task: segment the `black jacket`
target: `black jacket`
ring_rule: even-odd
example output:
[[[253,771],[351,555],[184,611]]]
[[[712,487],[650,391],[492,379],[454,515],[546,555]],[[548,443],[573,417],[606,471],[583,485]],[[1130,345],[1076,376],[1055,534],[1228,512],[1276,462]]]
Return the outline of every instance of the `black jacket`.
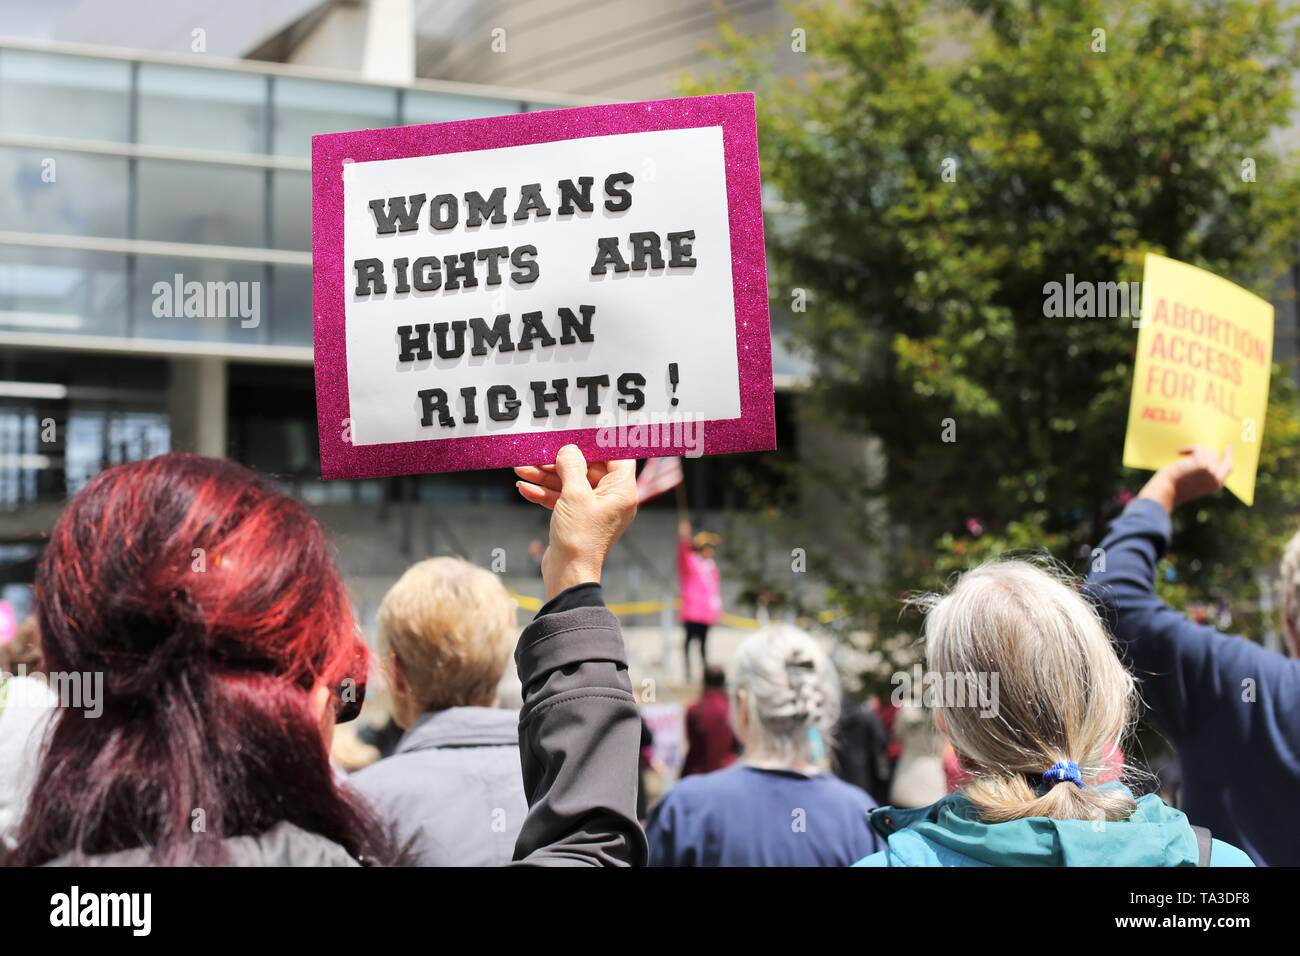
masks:
[[[520,752],[525,792],[529,807],[515,850],[515,861],[542,865],[645,865],[648,847],[636,815],[641,722],[632,692],[619,622],[603,604],[598,585],[583,585],[565,592],[541,610],[520,637],[515,656],[524,697],[519,723]]]

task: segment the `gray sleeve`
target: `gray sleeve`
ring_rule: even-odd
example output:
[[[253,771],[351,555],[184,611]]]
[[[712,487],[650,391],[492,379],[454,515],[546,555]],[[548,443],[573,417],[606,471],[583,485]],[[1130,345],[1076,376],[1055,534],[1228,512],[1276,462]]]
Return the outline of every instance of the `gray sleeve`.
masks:
[[[641,725],[627,670],[626,654],[617,618],[604,607],[580,607],[539,616],[523,631],[515,655],[524,698],[518,727],[525,794],[530,808],[515,846],[514,861],[534,865],[638,866],[646,863],[647,845],[636,815]]]

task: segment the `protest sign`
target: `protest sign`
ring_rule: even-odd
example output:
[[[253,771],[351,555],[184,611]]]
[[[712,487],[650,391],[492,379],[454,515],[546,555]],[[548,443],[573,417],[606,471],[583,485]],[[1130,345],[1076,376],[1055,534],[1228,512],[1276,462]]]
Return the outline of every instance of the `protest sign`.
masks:
[[[1235,464],[1225,486],[1247,505],[1253,504],[1256,471],[1265,422],[1271,368],[1274,309],[1269,303],[1211,272],[1155,254],[1147,255],[1142,292],[1142,311],[1123,463],[1130,468],[1156,469],[1178,458],[1181,447],[1198,443],[1220,453],[1232,445]]]
[[[563,444],[576,443],[590,460],[766,450],[775,447],[770,340],[755,114],[752,93],[526,113],[432,125],[322,135],[313,138],[314,329],[318,418],[323,477],[348,478],[549,463]]]
[[[641,705],[640,712],[653,737],[653,749],[655,762],[675,773],[679,773],[684,764],[686,756],[686,709],[681,703],[647,703]]]

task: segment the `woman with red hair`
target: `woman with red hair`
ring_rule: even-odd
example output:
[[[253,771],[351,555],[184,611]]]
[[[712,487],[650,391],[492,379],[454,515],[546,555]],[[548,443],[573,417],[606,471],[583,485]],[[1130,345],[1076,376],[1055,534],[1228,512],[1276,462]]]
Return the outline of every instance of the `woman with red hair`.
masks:
[[[398,854],[364,802],[334,781],[327,746],[335,721],[353,718],[363,698],[368,658],[325,535],[305,507],[250,471],[228,461],[174,454],[106,469],[72,500],[56,525],[36,576],[36,598],[47,672],[104,676],[100,711],[59,708],[11,863],[351,865],[400,862]],[[514,856],[529,863],[642,863],[646,844],[634,817],[639,723],[616,619],[602,606],[598,583],[604,556],[636,511],[631,462],[588,466],[571,445],[543,479],[560,486],[532,498],[556,509],[545,569],[549,603],[522,635],[516,656],[526,696],[519,727],[529,811]]]

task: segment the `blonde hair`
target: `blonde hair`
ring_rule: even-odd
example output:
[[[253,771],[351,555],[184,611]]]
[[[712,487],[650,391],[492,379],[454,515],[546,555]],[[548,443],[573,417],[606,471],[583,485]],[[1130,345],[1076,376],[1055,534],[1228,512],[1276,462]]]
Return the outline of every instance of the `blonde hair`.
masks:
[[[756,632],[741,644],[732,661],[730,681],[732,696],[738,700],[742,690],[749,720],[748,754],[777,761],[789,766],[819,763],[830,743],[829,734],[838,717],[840,696],[839,679],[827,655],[809,634],[789,625],[778,625]]]
[[[43,658],[37,619],[33,616],[26,618],[20,623],[12,640],[5,644],[0,644],[0,680],[6,675],[16,673],[21,669],[28,675],[41,673],[43,669]]]
[[[963,791],[985,821],[998,822],[1030,817],[1065,819],[1124,820],[1136,810],[1133,797],[1125,787],[1096,787],[1108,757],[1129,730],[1138,699],[1135,682],[1117,656],[1095,609],[1075,590],[1068,576],[1019,559],[990,562],[964,574],[947,594],[920,599],[928,610],[924,627],[927,664],[932,672],[988,681],[995,674],[997,697],[993,711],[941,701],[938,707],[946,733],[971,776]],[[1043,773],[1061,761],[1077,762],[1086,788],[1060,780],[1040,794]]]
[[[497,576],[466,561],[446,556],[422,561],[409,568],[387,593],[378,612],[378,636],[381,648],[395,656],[412,695],[412,703],[424,712],[456,706],[491,706],[516,640],[516,605]]]

